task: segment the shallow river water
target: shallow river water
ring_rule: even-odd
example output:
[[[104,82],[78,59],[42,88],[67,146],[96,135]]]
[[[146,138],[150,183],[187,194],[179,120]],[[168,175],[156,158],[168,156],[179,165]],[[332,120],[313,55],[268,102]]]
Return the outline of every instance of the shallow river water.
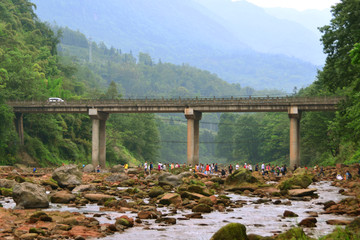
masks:
[[[264,236],[271,236],[275,233],[283,232],[296,225],[303,219],[310,216],[307,212],[311,211],[318,213],[316,228],[304,229],[308,234],[316,238],[332,232],[335,227],[330,225],[326,224],[326,220],[333,219],[350,220],[354,219],[346,216],[323,214],[323,203],[330,200],[337,202],[346,197],[338,193],[339,188],[331,186],[329,182],[320,182],[309,185],[309,188],[317,188],[319,198],[308,201],[291,201],[291,205],[275,205],[271,203],[256,204],[253,202],[260,198],[254,197],[242,196],[237,194],[227,193],[232,201],[245,201],[243,207],[239,208],[233,208],[233,211],[227,212],[220,212],[216,211],[206,214],[202,214],[203,219],[177,220],[176,225],[167,225],[160,223],[155,223],[155,220],[144,220],[142,225],[127,229],[123,233],[119,233],[103,238],[107,240],[114,239],[151,239],[156,240],[167,239],[210,239],[213,234],[221,227],[231,222],[241,223],[245,225],[248,233],[252,233]],[[114,223],[116,218],[123,215],[135,218],[138,214],[134,213],[100,212],[98,206],[94,204],[89,204],[84,207],[77,208],[69,207],[65,205],[52,205],[47,211],[56,210],[63,211],[80,212],[92,217],[95,213],[104,215],[95,218],[101,223]],[[183,215],[191,213],[191,210],[178,210],[176,214],[171,214],[167,208],[157,208],[164,214],[168,214],[168,217],[180,218],[184,218]],[[282,216],[285,210],[289,210],[299,215],[299,217],[293,218],[283,218]],[[15,205],[12,199],[7,199],[7,202],[0,202],[7,208],[13,208]],[[289,201],[282,198],[282,202]]]

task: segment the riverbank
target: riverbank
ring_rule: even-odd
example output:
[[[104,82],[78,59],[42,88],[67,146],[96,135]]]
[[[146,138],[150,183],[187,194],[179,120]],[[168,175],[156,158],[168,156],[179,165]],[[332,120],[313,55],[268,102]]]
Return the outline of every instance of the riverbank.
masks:
[[[199,173],[195,174],[184,169],[177,169],[176,174],[155,171],[150,175],[145,175],[142,169],[129,169],[127,175],[121,167],[114,173],[82,173],[79,183],[72,179],[72,183],[67,185],[59,179],[55,181],[54,171],[38,169],[38,175],[29,176],[29,169],[7,169],[8,179],[0,179],[1,194],[0,225],[0,239],[52,239],[56,238],[85,239],[93,238],[114,239],[120,238],[133,239],[210,239],[217,230],[229,223],[241,223],[246,227],[247,233],[270,237],[274,239],[281,233],[298,226],[306,219],[315,219],[316,223],[312,225],[305,222],[301,226],[309,237],[316,238],[330,234],[338,225],[345,226],[360,215],[358,208],[360,183],[356,174],[351,181],[336,181],[336,174],[346,169],[342,165],[342,169],[326,168],[325,175],[319,178],[310,170],[301,169],[284,177],[265,176],[242,169],[225,178],[214,175],[209,176]],[[46,192],[46,197],[49,201],[49,207],[30,209],[15,209],[27,205],[15,198],[13,191],[15,185],[22,185],[18,182],[31,182]],[[64,166],[65,171],[71,167]],[[306,182],[306,187],[300,186]]]

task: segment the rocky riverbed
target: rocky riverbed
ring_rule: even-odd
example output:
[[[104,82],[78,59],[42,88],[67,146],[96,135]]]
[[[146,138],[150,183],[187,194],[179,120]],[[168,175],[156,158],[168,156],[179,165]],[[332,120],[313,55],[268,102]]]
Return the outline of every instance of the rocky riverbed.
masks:
[[[209,176],[199,173],[193,173],[185,169],[177,169],[172,173],[157,171],[147,176],[141,169],[131,169],[126,173],[120,168],[104,173],[86,173],[74,166],[68,165],[55,170],[41,171],[34,177],[25,170],[9,168],[5,177],[0,180],[0,205],[0,239],[89,239],[93,238],[106,239],[209,239],[222,227],[230,223],[239,223],[245,226],[247,236],[259,235],[273,239],[279,238],[281,233],[300,226],[309,237],[316,238],[329,234],[338,226],[345,227],[360,215],[359,208],[359,195],[360,183],[357,177],[349,181],[337,181],[333,175],[338,169],[328,167],[326,176],[319,180],[311,170],[300,169],[296,172],[283,177],[265,176],[242,169],[224,179],[214,175]],[[36,193],[33,197],[30,192]]]

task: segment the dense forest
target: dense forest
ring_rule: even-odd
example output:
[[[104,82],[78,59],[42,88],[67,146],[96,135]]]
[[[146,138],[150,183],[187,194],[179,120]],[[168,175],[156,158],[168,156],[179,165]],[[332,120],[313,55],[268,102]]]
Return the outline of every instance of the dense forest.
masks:
[[[149,54],[140,52],[137,56],[103,44],[89,41],[83,33],[65,27],[51,26],[40,21],[34,13],[34,5],[27,0],[0,1],[0,118],[2,122],[0,126],[0,164],[24,163],[43,166],[56,165],[64,162],[87,163],[91,160],[91,123],[88,116],[79,114],[59,114],[55,115],[37,114],[29,114],[24,116],[25,146],[19,146],[17,136],[13,122],[15,116],[6,101],[14,99],[23,100],[43,100],[55,96],[67,99],[110,99],[154,97],[211,97],[284,95],[282,91],[270,90],[256,91],[249,87],[227,83],[214,74],[185,64],[177,65],[153,59]],[[333,19],[328,25],[321,28],[324,51],[327,55],[326,64],[323,70],[319,72],[317,80],[309,87],[292,93],[301,96],[343,95],[347,97],[337,113],[307,112],[302,113],[301,126],[301,160],[303,165],[344,163],[358,162],[360,153],[358,147],[360,137],[359,120],[360,110],[359,81],[360,67],[359,2],[352,0],[344,0],[332,9]],[[287,114],[283,113],[228,114],[205,114],[201,120],[200,151],[201,162],[247,162],[251,163],[266,162],[281,164],[289,161],[289,120]],[[107,123],[107,158],[109,165],[128,162],[135,164],[145,161],[182,162],[186,161],[186,120],[182,114],[112,114]]]

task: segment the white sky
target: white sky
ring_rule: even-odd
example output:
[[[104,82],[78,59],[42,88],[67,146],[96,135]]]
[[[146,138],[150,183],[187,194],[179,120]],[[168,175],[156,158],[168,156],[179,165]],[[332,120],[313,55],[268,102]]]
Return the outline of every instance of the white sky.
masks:
[[[261,7],[269,8],[274,7],[291,8],[296,9],[302,11],[302,10],[313,9],[323,10],[324,9],[329,8],[336,3],[340,3],[340,0],[245,0]],[[236,1],[238,0],[234,0],[232,1]]]

